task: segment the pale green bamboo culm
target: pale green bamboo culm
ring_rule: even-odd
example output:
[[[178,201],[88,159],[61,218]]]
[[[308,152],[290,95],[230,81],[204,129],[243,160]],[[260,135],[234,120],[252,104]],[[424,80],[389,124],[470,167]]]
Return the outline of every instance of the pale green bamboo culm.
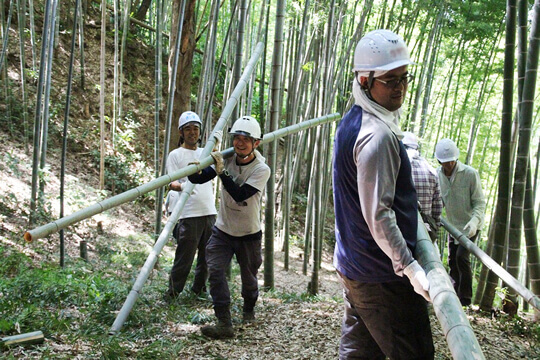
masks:
[[[442,264],[438,253],[429,236],[420,214],[418,214],[418,219],[417,244],[415,250],[415,257],[426,273],[430,284],[429,294],[432,300],[434,311],[440,323],[451,353],[454,360],[480,360],[485,358],[456,293],[447,272]]]
[[[463,246],[471,253],[477,257],[485,266],[501,279],[518,294],[523,297],[525,301],[538,310],[540,310],[540,299],[531,291],[524,286],[514,277],[482,250],[471,241],[454,226],[445,219],[441,217],[441,223],[450,234]]]
[[[139,196],[167,185],[171,182],[192,174],[200,170],[197,166],[193,165],[169,174],[166,174],[147,183],[102,201],[80,210],[70,215],[47,224],[28,231],[24,234],[24,238],[30,242],[34,240],[48,236],[60,230],[87,218],[135,199]],[[216,124],[214,131],[223,129],[247,84],[263,49],[263,43],[259,43],[253,53],[252,57],[248,63],[240,80],[225,106],[221,116]],[[211,135],[208,140],[202,155],[202,157],[207,157],[215,143],[214,137]],[[207,158],[201,161],[201,169],[213,163],[213,158]]]
[[[194,185],[189,183],[182,192],[179,200],[168,220],[166,224],[141,270],[123,306],[109,331],[110,336],[117,334],[123,325],[135,303],[142,288],[154,266],[160,253],[168,239],[178,219],[183,208],[193,189]],[[340,113],[333,114],[310,120],[284,128],[275,131],[264,136],[261,144],[269,143],[287,135],[295,133],[308,128],[334,121],[340,118]],[[181,170],[195,167],[195,170],[190,170],[188,175],[196,172],[203,168],[208,166],[214,162],[212,156],[208,156],[200,161],[199,166],[191,165]],[[222,152],[224,158],[232,156],[234,151],[232,147]]]

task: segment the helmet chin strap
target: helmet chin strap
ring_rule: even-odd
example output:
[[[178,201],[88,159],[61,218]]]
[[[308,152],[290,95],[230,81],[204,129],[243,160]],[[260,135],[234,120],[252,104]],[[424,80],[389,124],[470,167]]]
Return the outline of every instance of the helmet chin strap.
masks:
[[[376,102],[372,95],[370,90],[372,86],[374,79],[374,71],[370,71],[368,78],[368,86],[367,88],[363,86],[362,85],[358,79],[358,74],[357,72],[355,78],[358,83],[360,87],[366,94],[369,99],[375,102]]]

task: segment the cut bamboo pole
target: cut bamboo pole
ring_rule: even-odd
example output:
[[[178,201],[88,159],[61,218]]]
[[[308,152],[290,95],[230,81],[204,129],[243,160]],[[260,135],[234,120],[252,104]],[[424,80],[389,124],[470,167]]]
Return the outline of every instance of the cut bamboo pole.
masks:
[[[501,279],[518,294],[523,297],[525,301],[538,310],[540,310],[540,299],[532,292],[523,285],[514,277],[510,274],[501,266],[463,234],[454,226],[445,219],[441,217],[441,222],[445,229],[463,246],[471,253],[479,259],[484,265]]]
[[[0,339],[0,343],[4,346],[26,345],[35,344],[39,344],[44,342],[44,336],[42,331],[36,331],[28,333],[4,337]]]
[[[425,271],[430,284],[429,294],[432,300],[434,310],[447,341],[451,353],[454,360],[480,360],[485,358],[473,331],[452,285],[449,277],[439,257],[438,253],[429,236],[420,214],[418,214],[418,238],[415,253],[415,257]]]

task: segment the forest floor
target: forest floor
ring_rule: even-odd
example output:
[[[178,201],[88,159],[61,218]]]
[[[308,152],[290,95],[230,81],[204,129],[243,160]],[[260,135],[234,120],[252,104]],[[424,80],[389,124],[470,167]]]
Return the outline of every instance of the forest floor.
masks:
[[[65,229],[66,256],[65,269],[59,267],[59,243],[57,234],[28,243],[22,237],[28,226],[32,155],[25,151],[19,129],[11,133],[0,123],[0,272],[0,337],[40,330],[46,335],[43,344],[0,348],[0,359],[167,359],[337,359],[343,305],[340,286],[333,268],[331,248],[325,251],[319,278],[319,296],[306,294],[311,272],[303,274],[303,250],[292,246],[288,271],[284,271],[284,256],[279,243],[275,245],[274,262],[275,290],[262,292],[256,308],[257,322],[245,326],[238,320],[242,312],[238,270],[233,266],[231,285],[236,334],[234,339],[222,341],[208,340],[200,334],[200,326],[213,321],[211,301],[182,295],[178,302],[168,303],[162,299],[174,253],[174,244],[171,239],[165,246],[124,326],[116,336],[109,336],[108,332],[154,244],[153,230],[154,212],[148,202],[142,200],[107,211]],[[74,88],[74,98],[83,100],[73,101],[66,181],[66,215],[97,202],[110,195],[97,190],[98,172],[90,162],[99,132],[97,89],[92,84],[99,84],[99,26],[87,28],[87,90]],[[540,359],[539,328],[525,313],[511,319],[503,312],[484,313],[470,306],[465,311],[486,358],[491,360]],[[128,147],[126,153],[152,152],[148,143],[153,143],[153,94],[153,55],[150,49],[132,44],[128,51],[133,61],[126,65],[125,107],[131,109],[128,123],[122,124]],[[59,217],[59,136],[62,121],[56,116],[50,130],[55,144],[49,145],[48,166],[41,175],[45,182],[43,209],[34,214],[39,226]],[[63,113],[63,92],[67,71],[66,45],[70,34],[62,32],[58,53],[66,53],[56,59],[51,104],[55,114]],[[431,310],[431,320],[437,359],[452,359],[447,344],[437,319]],[[9,55],[10,75],[18,72],[17,40],[9,43],[14,49]],[[88,261],[79,260],[79,250],[83,239],[88,245]],[[292,213],[292,220],[298,222],[305,214]],[[262,266],[258,277],[263,286],[264,270]],[[31,84],[30,99],[35,95],[35,84]],[[129,139],[134,128],[139,138]],[[112,89],[111,76],[107,76],[108,88]],[[107,63],[112,63],[112,56],[109,50]],[[302,239],[301,229],[296,235]]]
[[[337,358],[342,311],[341,290],[331,263],[331,252],[325,252],[320,276],[318,296],[307,296],[306,290],[311,277],[302,273],[302,251],[294,246],[290,256],[289,271],[284,271],[282,251],[275,251],[275,290],[262,293],[256,308],[257,322],[244,326],[238,319],[241,314],[238,273],[233,271],[231,283],[236,334],[234,339],[222,341],[209,340],[200,334],[200,326],[213,320],[210,300],[183,296],[172,305],[161,300],[174,253],[174,244],[170,240],[162,252],[158,266],[153,270],[143,294],[134,307],[131,317],[136,317],[120,331],[117,353],[99,349],[107,343],[107,330],[111,323],[97,323],[92,325],[101,333],[99,341],[73,329],[65,332],[44,327],[39,329],[19,328],[3,332],[2,336],[41,330],[45,333],[45,344],[14,347],[2,350],[0,357],[37,359],[42,358],[86,359],[91,358],[154,358],[155,353],[144,349],[160,343],[160,354],[172,354],[179,359],[328,359]],[[0,134],[0,153],[3,157],[0,167],[0,250],[3,255],[16,253],[23,254],[31,260],[30,268],[56,267],[58,263],[58,237],[55,233],[48,238],[26,243],[22,236],[25,230],[30,192],[31,160],[19,145],[9,141],[7,134]],[[100,258],[98,247],[116,251],[119,239],[143,236],[143,252],[147,257],[153,244],[150,236],[144,236],[152,232],[153,211],[147,208],[128,205],[95,217],[72,230],[66,230],[66,269],[77,265],[80,240],[88,240],[90,266],[84,270],[91,273],[107,267],[113,274],[131,270],[121,280],[127,283],[119,296],[125,298],[140,268],[128,264],[126,269],[120,269]],[[468,318],[487,359],[540,359],[540,346],[538,342],[538,325],[532,323],[525,313],[511,319],[503,313],[488,314],[470,306],[466,311]],[[77,301],[71,304],[64,302],[60,304],[42,302],[54,316],[61,317],[71,312],[73,327],[88,326],[93,317],[86,318],[86,324],[76,321]],[[450,359],[451,355],[437,319],[431,310],[431,319],[437,359]],[[58,194],[58,161],[53,156],[45,194]],[[90,200],[95,192],[84,177],[70,177],[68,185],[82,188]],[[8,302],[0,287],[0,316],[10,317]],[[119,310],[118,304],[103,304],[103,311],[115,316]],[[144,326],[158,328],[158,331],[145,333]],[[134,246],[122,251],[141,251],[140,247]],[[259,275],[261,287],[264,279],[264,268]],[[55,201],[56,195],[50,195],[50,207]],[[23,313],[29,304],[18,307]],[[3,274],[4,281],[9,281],[9,274]],[[144,317],[152,313],[157,319]],[[36,286],[43,280],[35,278]]]

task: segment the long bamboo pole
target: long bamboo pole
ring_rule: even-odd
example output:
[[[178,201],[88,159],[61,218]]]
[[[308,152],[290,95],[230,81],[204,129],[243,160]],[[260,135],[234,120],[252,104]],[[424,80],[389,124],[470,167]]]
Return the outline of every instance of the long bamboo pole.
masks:
[[[179,56],[181,51],[182,35],[185,14],[186,0],[182,0],[180,5],[177,33],[174,43],[173,60],[169,75],[169,86],[165,127],[165,137],[164,141],[162,162],[161,169],[161,174],[164,175],[166,171],[166,163],[169,152],[169,146],[174,102],[176,90],[177,73],[178,71]],[[155,235],[161,232],[162,211],[163,201],[163,188],[158,188],[156,192],[156,203],[155,214],[156,218],[155,227]]]
[[[26,232],[23,237],[30,242],[37,239],[45,237],[75,223],[122,204],[126,202],[131,201],[142,195],[167,185],[173,181],[190,175],[211,164],[214,160],[210,157],[206,156],[201,162],[200,167],[193,165],[187,167],[170,174],[166,174],[138,187],[129,190],[80,210],[68,216],[59,219],[50,223]],[[246,67],[242,76],[226,105],[221,116],[216,124],[215,129],[222,129],[227,122],[234,108],[237,104],[239,98],[249,81],[251,74],[255,69],[255,65],[261,55],[263,48],[263,43],[259,43]],[[214,144],[214,140],[211,135],[208,141]]]
[[[481,360],[485,358],[473,331],[452,285],[450,279],[428,234],[420,214],[418,216],[417,245],[415,251],[415,256],[417,260],[424,269],[427,275],[430,285],[429,293],[432,300],[434,310],[444,333],[451,353],[454,360],[471,360],[469,359]]]
[[[118,333],[126,320],[154,266],[160,253],[168,239],[179,217],[182,210],[194,187],[194,184],[189,183],[182,192],[179,200],[156,242],[132,288],[124,304],[109,331],[110,336]],[[336,113],[306,121],[301,123],[277,130],[271,133],[266,134],[260,144],[269,143],[287,135],[295,133],[305,129],[340,119],[340,114]],[[213,157],[208,156],[214,145],[212,137],[212,142],[207,142],[202,154],[199,165],[191,165],[180,170],[191,168],[190,172],[184,176],[190,175],[214,163]],[[221,152],[224,158],[232,156],[234,151],[232,147]],[[226,123],[218,121],[214,130],[214,132],[222,128]],[[227,115],[231,115],[230,111]]]
[[[454,226],[445,219],[441,217],[441,222],[447,231],[463,246],[474,255],[490,270],[501,279],[519,295],[523,297],[525,301],[535,308],[540,310],[540,299],[532,292],[523,285],[483,251],[464,235]]]

